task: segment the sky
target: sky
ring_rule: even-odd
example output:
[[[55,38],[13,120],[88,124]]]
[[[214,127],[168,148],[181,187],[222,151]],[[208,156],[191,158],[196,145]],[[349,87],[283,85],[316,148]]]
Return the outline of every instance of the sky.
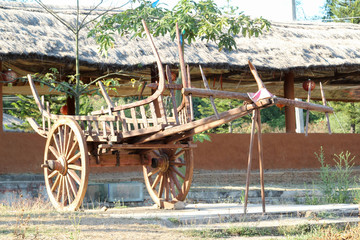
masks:
[[[258,17],[262,16],[266,19],[274,21],[292,21],[292,9],[291,4],[292,0],[230,0],[230,5],[236,6],[247,15],[254,17]],[[325,4],[325,0],[296,0],[300,3],[297,8],[297,15],[300,20],[308,20],[317,15],[322,15],[322,8]],[[76,0],[42,0],[45,4],[64,5],[76,5]],[[127,2],[126,0],[105,0],[102,6],[113,5],[119,6]],[[171,8],[176,4],[177,0],[159,0],[159,4],[167,4]],[[91,5],[95,4],[99,2],[99,0],[79,0],[81,5]],[[215,0],[218,6],[222,6],[227,4],[227,1],[223,0]]]

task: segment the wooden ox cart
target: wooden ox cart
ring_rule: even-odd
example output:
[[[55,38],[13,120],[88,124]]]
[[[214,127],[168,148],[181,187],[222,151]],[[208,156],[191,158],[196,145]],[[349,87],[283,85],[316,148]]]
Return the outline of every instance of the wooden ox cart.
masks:
[[[42,126],[38,125],[33,119],[27,119],[36,132],[47,139],[45,148],[43,168],[47,192],[54,207],[59,210],[76,210],[81,206],[87,187],[90,167],[113,166],[129,166],[142,165],[146,187],[153,201],[160,207],[180,201],[184,201],[189,191],[192,180],[194,164],[193,149],[197,145],[192,142],[193,135],[218,126],[248,114],[257,109],[265,108],[277,103],[326,112],[333,111],[329,107],[269,96],[251,101],[247,94],[211,90],[191,88],[190,81],[189,66],[185,66],[180,44],[178,40],[183,85],[173,84],[168,66],[164,68],[148,30],[144,22],[145,30],[155,56],[159,73],[159,81],[153,94],[145,99],[119,106],[114,105],[101,82],[99,82],[100,90],[107,103],[107,107],[93,112],[88,116],[56,115],[50,113],[49,104],[40,99],[31,76],[27,77],[37,105],[42,115]],[[192,96],[209,97],[214,107],[214,115],[198,120],[193,120]],[[217,97],[224,98],[233,98],[246,100],[245,104],[222,113],[218,113],[212,99]],[[170,91],[172,102],[170,107],[164,105],[164,91],[167,87]],[[249,64],[260,89],[265,89],[254,67]],[[182,90],[182,103],[175,102],[174,90]],[[165,84],[165,74],[169,83]],[[202,74],[206,85],[206,77]]]

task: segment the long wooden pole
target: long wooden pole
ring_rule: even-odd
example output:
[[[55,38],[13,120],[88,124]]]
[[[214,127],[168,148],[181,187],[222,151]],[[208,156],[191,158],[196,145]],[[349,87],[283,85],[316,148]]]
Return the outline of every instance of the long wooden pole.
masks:
[[[259,162],[260,180],[261,189],[262,207],[263,212],[264,214],[266,210],[265,207],[265,196],[264,177],[263,158],[262,136],[261,122],[261,118],[260,111],[259,109],[256,109],[256,117],[257,115],[256,122],[257,130],[258,144]]]
[[[217,90],[211,90],[196,88],[183,88],[182,93],[186,95],[192,94],[192,96],[201,97],[206,97],[213,96],[214,98],[233,99],[237,99],[246,101],[251,102],[251,101],[247,94],[243,93],[223,91]],[[286,106],[298,107],[299,108],[313,110],[311,111],[326,112],[331,113],[334,111],[331,107],[318,104],[309,103],[301,101],[296,101],[296,100],[278,97],[274,97],[276,98],[273,98],[274,102],[274,104],[283,104]]]
[[[320,88],[323,104],[325,106],[326,106],[326,102],[325,95],[323,89],[321,81],[320,84]],[[327,119],[327,123],[329,134],[333,133],[331,131],[330,123],[329,118],[329,117],[328,113],[325,113]]]
[[[306,125],[305,136],[309,135],[308,134],[309,117],[310,110],[308,109],[306,113]],[[311,85],[312,84],[308,83],[308,96],[307,100],[308,104],[310,102],[311,94]]]
[[[251,171],[252,155],[254,139],[255,128],[255,124],[257,117],[257,111],[255,110],[253,110],[252,121],[251,133],[250,138],[250,142],[248,158],[248,163],[246,181],[245,197],[244,208],[244,214],[248,213],[247,212],[248,194],[249,190],[250,178]]]

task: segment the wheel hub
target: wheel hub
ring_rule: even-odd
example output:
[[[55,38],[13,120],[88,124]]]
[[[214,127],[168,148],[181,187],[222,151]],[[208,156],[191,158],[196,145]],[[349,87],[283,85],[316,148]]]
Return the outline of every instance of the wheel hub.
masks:
[[[166,172],[168,169],[170,164],[169,157],[167,154],[164,153],[163,152],[159,158],[152,158],[151,161],[151,166],[154,168],[160,168],[161,173],[162,172]]]
[[[61,174],[64,176],[66,175],[67,171],[67,162],[64,156],[60,156],[57,160],[47,160],[45,165],[44,166],[48,167],[48,169],[53,171],[56,170]]]

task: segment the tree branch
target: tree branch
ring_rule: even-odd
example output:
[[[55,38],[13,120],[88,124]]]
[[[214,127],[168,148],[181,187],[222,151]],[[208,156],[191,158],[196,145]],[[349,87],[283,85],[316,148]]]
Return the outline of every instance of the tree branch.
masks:
[[[76,32],[74,28],[73,29],[69,23],[68,23],[52,10],[47,7],[41,0],[36,0],[34,1],[40,5],[40,6],[54,17],[59,21],[72,32],[75,34]]]

